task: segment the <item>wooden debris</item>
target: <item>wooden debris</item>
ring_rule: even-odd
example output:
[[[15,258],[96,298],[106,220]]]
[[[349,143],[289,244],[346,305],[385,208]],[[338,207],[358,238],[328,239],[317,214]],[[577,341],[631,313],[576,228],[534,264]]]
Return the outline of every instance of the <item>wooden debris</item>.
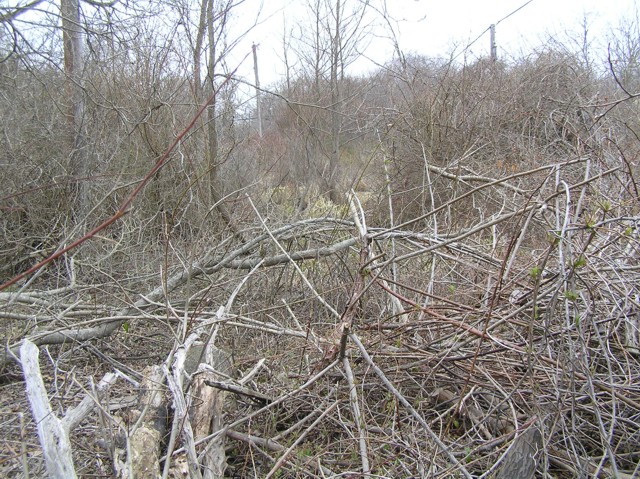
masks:
[[[224,406],[226,391],[222,389],[210,387],[207,382],[220,382],[224,377],[232,374],[230,356],[209,343],[206,348],[203,362],[213,368],[200,369],[194,376],[191,386],[189,414],[193,429],[195,441],[197,441],[223,429]],[[225,435],[221,434],[207,444],[202,462],[203,472],[203,479],[215,479],[223,477],[226,466],[226,458],[224,446]]]
[[[132,479],[157,479],[160,475],[160,467],[159,463],[161,442],[166,430],[167,409],[164,391],[162,369],[158,366],[149,366],[144,371],[144,376],[140,390],[140,401],[135,411],[136,423],[133,432],[130,436],[129,443]]]
[[[542,436],[538,428],[534,426],[526,430],[515,439],[502,461],[502,464],[496,476],[496,479],[530,479],[534,477],[543,445]]]
[[[64,427],[63,423],[53,412],[39,367],[39,348],[29,340],[25,340],[20,349],[20,357],[25,379],[27,396],[29,400],[34,419],[37,425],[38,435],[43,450],[46,467],[49,477],[56,479],[69,479],[77,477],[73,464],[71,444],[69,438],[69,431]]]

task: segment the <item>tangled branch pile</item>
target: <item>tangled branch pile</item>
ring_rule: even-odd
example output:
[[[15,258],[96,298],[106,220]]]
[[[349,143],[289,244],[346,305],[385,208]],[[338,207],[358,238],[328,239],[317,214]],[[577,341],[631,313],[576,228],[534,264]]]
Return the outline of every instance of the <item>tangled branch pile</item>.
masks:
[[[143,375],[142,363],[164,365],[160,390],[187,338],[213,340],[218,348],[232,352],[234,369],[223,381],[253,391],[244,396],[228,393],[224,416],[228,473],[237,477],[308,477],[367,473],[382,477],[486,477],[507,466],[518,437],[535,429],[532,467],[559,477],[634,477],[638,472],[638,424],[640,411],[638,313],[638,235],[635,203],[612,200],[638,194],[630,171],[585,159],[550,165],[497,180],[470,173],[457,176],[464,193],[419,218],[388,228],[367,228],[367,216],[354,195],[350,201],[356,222],[326,218],[273,227],[260,219],[250,241],[235,250],[219,245],[196,262],[161,278],[162,284],[115,314],[90,298],[101,293],[100,288],[74,286],[52,291],[3,293],[5,332],[16,349],[25,330],[39,344],[65,343],[49,350],[43,369],[54,375],[51,401],[60,414],[88,394],[100,405],[97,414],[71,432],[78,471],[108,471],[110,460],[133,438],[138,418],[127,416],[126,390],[138,385]],[[440,231],[438,222],[457,201],[504,198],[499,210],[458,230]],[[110,394],[96,394],[77,376],[91,364],[90,354],[99,354],[102,370],[115,368],[121,378]],[[7,473],[19,464],[33,471],[43,467],[34,442],[26,443],[22,456],[7,442],[3,451]],[[5,437],[27,437],[31,426],[5,422]],[[186,444],[187,436],[179,432],[164,461]],[[85,341],[114,332],[113,339],[97,348]],[[196,453],[220,436],[220,432],[194,446]],[[199,397],[187,394],[187,402],[196,403]]]
[[[334,2],[315,2],[315,23],[298,41],[300,69],[271,91],[261,90],[258,134],[235,72],[226,71],[227,11],[242,2],[157,2],[175,26],[161,29],[133,2],[90,3],[96,14],[61,27],[70,36],[83,21],[91,49],[84,69],[41,60],[17,34],[3,40],[9,56],[0,66],[0,102],[3,106],[2,173],[7,192],[1,201],[0,330],[5,346],[0,361],[0,474],[4,477],[326,477],[629,478],[640,477],[640,218],[637,30],[627,30],[610,50],[605,72],[597,72],[586,46],[578,53],[554,43],[510,64],[480,59],[461,63],[401,55],[364,79],[344,73],[366,31],[360,2],[335,2],[354,8],[344,25],[321,30]],[[53,2],[44,2],[42,28],[55,29]],[[116,9],[123,15],[117,35],[110,36]],[[16,18],[40,1],[13,10]],[[69,122],[63,139],[56,130]],[[63,40],[64,59],[72,42]]]

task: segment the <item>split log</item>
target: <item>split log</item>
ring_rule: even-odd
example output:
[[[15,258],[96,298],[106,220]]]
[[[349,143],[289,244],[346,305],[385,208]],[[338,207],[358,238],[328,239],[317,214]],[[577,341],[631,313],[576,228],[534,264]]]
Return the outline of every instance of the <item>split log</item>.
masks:
[[[184,391],[170,388],[175,400],[186,405],[191,433],[182,439],[193,443],[223,428],[224,405],[226,392],[206,385],[207,381],[222,381],[230,375],[232,370],[230,356],[212,345],[205,348],[203,344],[195,344],[187,353],[184,365],[179,367],[178,374],[194,375],[185,398]],[[132,478],[155,479],[163,474],[160,468],[161,445],[167,429],[167,397],[164,393],[165,389],[162,366],[153,366],[146,368],[140,390],[139,404],[130,415],[130,427],[133,431],[129,437],[127,465],[120,464],[120,477],[124,479]],[[185,473],[195,472],[195,468],[199,468],[204,479],[222,478],[226,467],[226,457],[224,451],[224,435],[220,435],[217,439],[210,442],[202,455],[201,465],[191,464],[192,460],[186,457],[177,457],[172,460],[171,472],[172,476],[180,476]],[[181,422],[184,418],[183,414],[176,414],[174,420]],[[177,393],[183,397],[176,398]]]
[[[231,376],[232,370],[230,355],[217,348],[210,343],[206,346],[194,346],[190,351],[189,357],[203,356],[203,360],[193,378],[191,386],[189,414],[192,424],[195,440],[197,441],[223,429],[224,405],[227,393],[225,390],[212,387],[206,383],[210,381],[219,382]],[[224,446],[225,435],[221,434],[206,445],[202,461],[203,479],[217,479],[223,477],[226,466],[226,458]]]
[[[157,479],[160,475],[160,469],[161,443],[166,431],[167,415],[167,407],[164,393],[166,389],[163,385],[163,374],[161,366],[150,366],[145,369],[139,395],[140,399],[137,407],[134,413],[135,427],[129,439],[131,478],[140,479]]]
[[[207,382],[221,382],[229,379],[232,369],[230,355],[218,349],[209,341],[207,345],[201,342],[196,342],[196,337],[192,336],[185,341],[185,346],[178,349],[175,354],[172,370],[167,377],[170,391],[173,397],[174,411],[173,425],[168,445],[165,473],[172,477],[187,477],[209,479],[223,478],[226,467],[226,457],[224,449],[225,434],[221,434],[196,451],[196,444],[201,440],[223,429],[223,422],[226,391],[210,387]],[[182,443],[182,452],[173,454],[180,436]],[[193,379],[186,385],[182,384],[185,377]]]

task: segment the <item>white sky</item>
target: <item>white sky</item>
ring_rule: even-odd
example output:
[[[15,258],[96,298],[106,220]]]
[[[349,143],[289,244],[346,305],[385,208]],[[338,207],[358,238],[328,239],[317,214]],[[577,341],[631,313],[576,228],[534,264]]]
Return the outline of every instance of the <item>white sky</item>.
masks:
[[[399,34],[399,43],[403,53],[417,53],[431,56],[448,57],[452,50],[460,51],[492,24],[496,23],[529,1],[527,0],[386,0],[387,8],[392,18],[392,23]],[[550,34],[561,39],[568,32],[574,32],[577,38],[582,36],[582,23],[586,17],[590,40],[599,48],[606,44],[607,31],[617,26],[622,18],[636,15],[636,0],[532,0],[529,4],[496,26],[496,38],[499,57],[517,56],[542,43]],[[306,0],[246,0],[236,10],[236,21],[247,26],[259,15],[259,23],[238,46],[234,56],[239,59],[251,51],[251,43],[258,43],[260,80],[264,86],[283,78],[284,68],[281,59],[284,20],[290,28],[306,18],[305,11]],[[374,68],[375,62],[383,63],[391,58],[392,48],[388,41],[380,39],[371,43],[360,60],[353,67],[358,73]],[[490,42],[488,31],[467,52],[473,57],[488,55]],[[252,60],[249,54],[238,73],[253,81]],[[384,0],[371,0],[372,4],[380,6]]]

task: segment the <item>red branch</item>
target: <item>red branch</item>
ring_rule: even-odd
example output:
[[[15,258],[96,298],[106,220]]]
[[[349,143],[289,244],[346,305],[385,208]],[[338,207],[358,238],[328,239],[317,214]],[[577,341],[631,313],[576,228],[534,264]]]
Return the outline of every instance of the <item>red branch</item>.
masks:
[[[116,212],[110,217],[98,226],[66,247],[57,251],[45,259],[0,286],[0,292],[60,257],[96,235],[98,233],[114,223],[128,212],[133,201],[146,185],[166,162],[172,152],[185,136],[193,127],[198,119],[215,98],[217,91],[230,81],[231,77],[227,76],[224,81],[220,86],[207,100],[200,108],[186,128],[179,134],[168,148],[129,196],[125,199]]]

